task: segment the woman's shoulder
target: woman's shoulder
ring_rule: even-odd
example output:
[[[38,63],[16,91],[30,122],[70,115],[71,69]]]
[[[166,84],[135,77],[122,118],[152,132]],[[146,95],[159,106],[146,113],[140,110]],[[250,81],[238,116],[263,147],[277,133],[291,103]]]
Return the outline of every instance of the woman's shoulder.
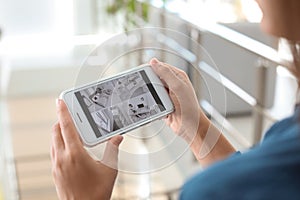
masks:
[[[287,195],[293,199],[299,198],[300,194],[300,173],[299,169],[300,161],[300,134],[298,122],[299,114],[295,113],[292,117],[287,118],[273,125],[271,129],[266,134],[264,142],[245,153],[232,155],[227,159],[214,164],[210,167],[191,178],[184,186],[181,195],[181,199],[267,199],[284,199]]]
[[[298,106],[295,111],[295,113],[291,116],[282,120],[277,122],[273,125],[271,127],[266,133],[264,137],[263,142],[268,140],[277,139],[275,138],[280,139],[281,135],[282,137],[286,137],[289,134],[299,134],[300,130],[300,107]]]

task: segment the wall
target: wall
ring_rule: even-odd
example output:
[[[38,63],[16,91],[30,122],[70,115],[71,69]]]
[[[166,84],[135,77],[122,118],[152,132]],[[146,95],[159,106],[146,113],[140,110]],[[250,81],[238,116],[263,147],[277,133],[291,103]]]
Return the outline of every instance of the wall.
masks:
[[[256,78],[256,65],[258,60],[258,56],[248,52],[241,48],[217,37],[212,34],[204,32],[201,39],[203,47],[211,57],[211,59],[205,55],[202,59],[209,64],[218,68],[220,72],[247,92],[253,96],[255,96]],[[214,101],[214,105],[223,113],[225,112],[230,115],[245,114],[251,112],[250,106],[228,91],[226,93],[226,102],[217,95],[220,94],[224,94],[224,87],[216,83],[205,75],[203,75],[207,82],[207,86],[203,85],[203,94],[206,99]],[[260,29],[259,23],[234,23],[232,24],[225,24],[226,26],[272,47],[276,49],[277,43],[275,39],[265,35]],[[267,73],[267,90],[266,107],[272,107],[274,98],[274,94],[276,73],[275,65],[271,65]],[[210,92],[209,94],[206,87],[209,87]]]

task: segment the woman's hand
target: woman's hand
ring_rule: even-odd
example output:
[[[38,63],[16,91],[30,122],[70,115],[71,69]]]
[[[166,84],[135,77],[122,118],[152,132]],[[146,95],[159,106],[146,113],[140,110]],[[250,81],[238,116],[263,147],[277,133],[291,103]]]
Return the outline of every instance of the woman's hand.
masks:
[[[156,59],[151,59],[150,64],[155,72],[160,78],[168,90],[171,99],[176,110],[168,116],[165,120],[175,133],[184,138],[189,145],[195,156],[202,165],[203,166],[207,166],[216,161],[223,159],[235,151],[231,145],[216,127],[211,122],[206,116],[200,107],[193,87],[186,73],[183,71],[165,63],[160,62]]]
[[[195,137],[198,131],[200,120],[202,120],[202,126],[210,122],[202,111],[199,105],[195,92],[191,83],[186,73],[179,69],[169,65],[165,63],[160,62],[156,59],[151,59],[150,64],[155,72],[160,78],[165,85],[169,93],[171,99],[176,110],[165,119],[166,124],[170,126],[174,132],[185,139],[189,143],[191,143]]]
[[[118,147],[124,137],[120,136],[117,136],[109,140],[107,143],[103,159],[101,162],[96,161],[90,157],[84,148],[78,134],[70,115],[65,104],[62,100],[58,100],[57,103],[58,122],[53,126],[52,143],[51,149],[52,171],[57,192],[60,199],[95,199],[99,200],[110,199],[115,180],[117,175],[118,155]]]

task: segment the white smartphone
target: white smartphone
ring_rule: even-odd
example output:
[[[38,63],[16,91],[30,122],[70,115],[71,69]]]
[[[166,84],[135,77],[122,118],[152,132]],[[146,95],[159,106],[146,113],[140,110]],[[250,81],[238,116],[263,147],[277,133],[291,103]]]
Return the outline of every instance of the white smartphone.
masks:
[[[159,78],[154,72],[149,64],[145,64],[112,77],[85,85],[84,86],[62,92],[61,97],[65,102],[78,130],[83,142],[87,146],[92,146],[105,141],[117,134],[123,134],[142,125],[144,125],[154,120],[162,118],[174,110],[172,102],[165,88]]]

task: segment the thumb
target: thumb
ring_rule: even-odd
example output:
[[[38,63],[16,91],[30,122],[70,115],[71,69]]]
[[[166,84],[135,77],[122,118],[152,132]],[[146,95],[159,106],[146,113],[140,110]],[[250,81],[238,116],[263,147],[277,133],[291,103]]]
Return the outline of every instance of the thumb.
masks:
[[[101,161],[101,163],[107,166],[108,167],[118,170],[118,160],[119,146],[123,140],[123,136],[119,135],[112,137],[108,142],[107,141],[106,147],[104,151],[103,157]]]

